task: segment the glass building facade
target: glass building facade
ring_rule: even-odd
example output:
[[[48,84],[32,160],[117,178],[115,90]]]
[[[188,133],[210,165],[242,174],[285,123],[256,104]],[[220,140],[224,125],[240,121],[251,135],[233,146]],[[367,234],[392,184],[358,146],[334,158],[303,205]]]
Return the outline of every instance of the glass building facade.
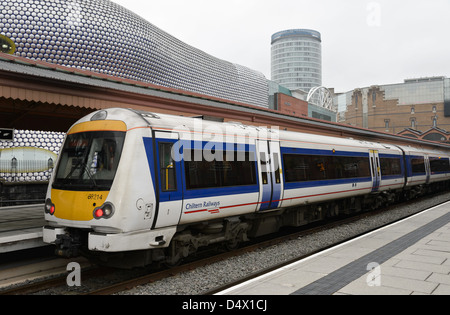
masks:
[[[450,78],[446,78],[444,81],[444,103],[445,115],[446,117],[450,117]]]
[[[404,84],[385,85],[381,87],[385,92],[385,100],[398,100],[398,105],[415,105],[433,103],[442,103],[444,99],[444,91],[443,78],[437,77],[438,78],[415,79],[405,80]]]
[[[314,87],[322,85],[322,58],[321,35],[318,31],[303,29],[294,29],[275,33],[272,37],[271,44],[271,79],[283,86],[291,90],[295,90],[299,89],[307,91]]]
[[[188,45],[165,32],[128,10],[108,0],[1,0],[0,5],[0,33],[11,39],[16,45],[15,55],[128,79],[137,80],[167,87],[184,90],[256,106],[268,107],[268,80],[260,72],[216,58]]]

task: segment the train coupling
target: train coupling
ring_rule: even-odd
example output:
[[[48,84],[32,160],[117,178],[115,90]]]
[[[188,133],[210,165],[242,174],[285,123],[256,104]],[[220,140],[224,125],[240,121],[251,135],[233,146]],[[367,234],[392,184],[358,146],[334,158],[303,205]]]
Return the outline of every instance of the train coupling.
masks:
[[[55,255],[67,258],[71,258],[79,256],[80,252],[81,242],[81,238],[79,235],[75,235],[61,234],[62,235],[57,235],[55,242],[56,247],[55,251]]]

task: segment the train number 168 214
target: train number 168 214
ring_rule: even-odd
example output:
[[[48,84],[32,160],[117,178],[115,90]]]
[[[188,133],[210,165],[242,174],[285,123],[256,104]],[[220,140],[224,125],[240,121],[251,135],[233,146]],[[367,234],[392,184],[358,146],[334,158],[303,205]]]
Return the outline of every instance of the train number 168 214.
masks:
[[[90,200],[101,200],[103,199],[103,195],[99,194],[88,194],[87,199]]]

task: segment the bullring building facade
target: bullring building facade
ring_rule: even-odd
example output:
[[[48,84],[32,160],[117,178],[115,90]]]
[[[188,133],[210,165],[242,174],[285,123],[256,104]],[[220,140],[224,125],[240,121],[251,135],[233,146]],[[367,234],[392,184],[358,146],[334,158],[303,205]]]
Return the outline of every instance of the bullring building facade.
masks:
[[[0,3],[0,33],[13,41],[15,45],[15,55],[81,69],[188,91],[241,103],[264,107],[268,107],[268,81],[263,74],[245,67],[216,58],[184,43],[153,25],[132,12],[108,0],[5,0]]]

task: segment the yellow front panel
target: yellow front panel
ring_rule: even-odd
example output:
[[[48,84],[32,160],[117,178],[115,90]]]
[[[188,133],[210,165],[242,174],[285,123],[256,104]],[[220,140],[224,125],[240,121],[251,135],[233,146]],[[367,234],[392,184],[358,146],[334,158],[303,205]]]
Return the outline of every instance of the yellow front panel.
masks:
[[[101,120],[99,121],[92,121],[80,123],[74,126],[69,130],[68,134],[72,134],[81,132],[98,131],[102,130],[111,131],[120,131],[125,132],[127,129],[126,125],[123,121],[109,120]]]
[[[51,198],[52,202],[55,206],[55,212],[54,216],[61,219],[77,221],[89,221],[93,219],[93,212],[95,208],[101,206],[106,201],[109,191],[101,192],[70,191],[62,190],[52,189],[51,194]]]

